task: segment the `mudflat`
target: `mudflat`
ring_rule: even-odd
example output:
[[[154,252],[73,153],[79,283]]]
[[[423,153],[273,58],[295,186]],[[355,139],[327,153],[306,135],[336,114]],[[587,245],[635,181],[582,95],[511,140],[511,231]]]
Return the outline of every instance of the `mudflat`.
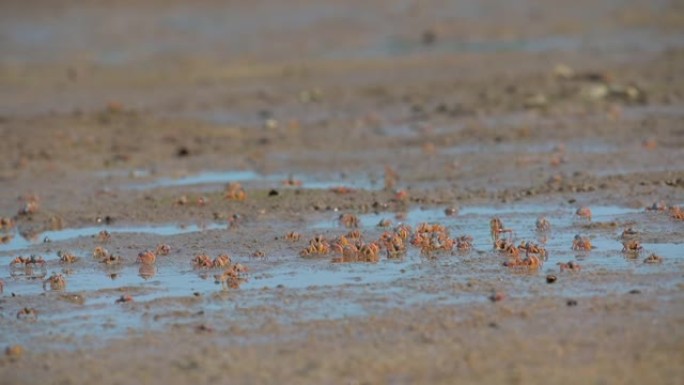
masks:
[[[347,384],[561,383],[679,384],[684,376],[684,45],[684,6],[669,1],[540,1],[524,2],[366,1],[138,2],[120,0],[104,2],[56,1],[7,1],[0,6],[0,274],[3,289],[0,300],[0,384],[144,383]]]

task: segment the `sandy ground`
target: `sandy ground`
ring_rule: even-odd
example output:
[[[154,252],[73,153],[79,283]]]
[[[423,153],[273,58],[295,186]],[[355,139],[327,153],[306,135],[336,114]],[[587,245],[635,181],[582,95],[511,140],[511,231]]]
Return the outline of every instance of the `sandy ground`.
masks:
[[[684,205],[684,7],[676,1],[545,1],[511,2],[262,0],[249,2],[146,2],[17,1],[0,4],[0,217],[13,218],[14,227],[0,231],[3,293],[0,299],[0,345],[9,349],[0,360],[0,383],[246,383],[340,384],[487,383],[682,383],[684,355],[684,225],[667,210],[644,210],[656,203]],[[365,240],[377,239],[385,229],[375,226],[381,218],[416,225],[424,221],[442,223],[455,235],[473,235],[474,250],[426,255],[412,246],[403,258],[369,263],[332,264],[330,255],[304,259],[298,255],[316,233],[332,238],[348,232],[336,220],[341,213],[359,215]],[[510,270],[490,244],[489,219],[499,215],[515,232],[516,241],[533,240],[546,246],[550,255],[540,270]],[[190,260],[199,253],[228,254],[251,270],[232,288],[213,283],[216,272],[193,269]],[[138,252],[168,243],[172,251],[150,268],[134,263]],[[621,232],[633,226],[644,249],[637,255],[622,253]],[[48,263],[31,271],[9,266],[15,256],[41,255]],[[123,257],[123,263],[105,267],[90,255],[97,245]],[[248,196],[244,201],[225,200],[224,184],[239,180]],[[43,291],[42,280],[52,273],[65,274],[64,291]],[[597,248],[587,253],[571,251],[574,234],[589,236]],[[57,250],[73,251],[81,260],[69,266],[58,262]],[[553,229],[543,235],[533,230],[536,218],[548,216]],[[39,210],[18,214],[31,194],[39,196]],[[581,272],[560,272],[557,263],[580,262]],[[591,222],[574,216],[580,206],[594,208]],[[398,173],[396,185],[385,189],[386,166]],[[647,265],[641,261],[653,252],[664,258],[661,264]],[[289,243],[283,236],[294,230],[302,239]],[[36,312],[36,318],[17,316],[25,307]],[[343,195],[329,189],[340,185],[354,189]],[[132,295],[133,303],[114,303],[121,295]],[[96,238],[102,229],[111,231],[111,239]],[[457,216],[443,215],[446,208],[459,208]],[[501,301],[489,301],[493,292],[505,295]],[[283,185],[289,177],[302,186]],[[546,284],[550,273],[559,281]]]

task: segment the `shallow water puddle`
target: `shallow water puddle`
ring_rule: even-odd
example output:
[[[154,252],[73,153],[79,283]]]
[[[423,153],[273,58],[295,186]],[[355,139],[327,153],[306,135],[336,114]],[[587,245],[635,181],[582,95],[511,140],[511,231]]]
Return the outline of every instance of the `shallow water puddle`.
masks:
[[[235,182],[243,183],[247,182],[264,185],[270,187],[286,187],[310,189],[327,189],[335,187],[343,186],[362,189],[370,189],[379,188],[366,176],[341,176],[337,178],[324,178],[319,176],[303,175],[284,175],[280,174],[266,175],[260,174],[253,171],[245,170],[247,171],[208,171],[174,178],[166,177],[160,178],[151,182],[132,184],[125,187],[136,190],[144,190],[158,188],[210,185],[217,185]],[[294,186],[287,186],[287,180],[298,181],[302,185]]]
[[[133,331],[157,330],[173,325],[191,326],[203,322],[222,324],[250,320],[256,314],[283,322],[363,316],[398,307],[429,303],[445,305],[485,301],[492,287],[498,287],[517,297],[531,297],[537,294],[580,297],[610,294],[624,294],[636,287],[646,291],[672,286],[674,281],[664,281],[649,287],[644,277],[655,271],[681,269],[684,258],[680,245],[669,241],[661,243],[644,243],[642,252],[637,255],[623,254],[619,236],[626,223],[639,223],[638,230],[661,229],[673,226],[669,219],[657,213],[616,206],[592,206],[594,224],[616,222],[616,226],[590,228],[589,222],[576,217],[574,206],[527,205],[465,206],[454,216],[446,216],[443,208],[416,209],[406,212],[404,221],[414,227],[423,222],[446,224],[453,236],[468,234],[474,237],[474,250],[466,253],[442,253],[423,255],[413,246],[401,260],[382,260],[375,264],[361,263],[333,264],[329,257],[299,258],[295,246],[280,255],[263,258],[236,257],[234,262],[246,264],[250,270],[238,287],[225,287],[213,278],[221,269],[205,270],[193,269],[190,259],[193,255],[177,254],[158,258],[156,267],[145,271],[131,260],[115,268],[102,265],[88,257],[72,265],[60,265],[53,257],[49,258],[45,274],[64,272],[67,282],[66,294],[81,294],[84,304],[49,304],[49,299],[59,299],[62,293],[44,292],[41,279],[29,279],[24,276],[11,277],[8,269],[0,275],[6,283],[5,293],[19,296],[6,303],[13,312],[35,301],[50,309],[39,319],[47,325],[58,324],[63,333],[73,339],[67,344],[75,344],[96,335],[99,342]],[[513,229],[515,241],[528,240],[541,243],[549,250],[549,257],[539,271],[525,272],[510,270],[502,265],[506,258],[492,250],[489,221],[494,216],[499,216],[507,227]],[[162,226],[120,228],[121,232],[153,232],[163,236],[202,230],[199,226],[182,227]],[[383,231],[375,226],[382,218],[392,218],[392,213],[360,215],[362,231],[371,238]],[[329,238],[348,231],[331,220],[312,224],[311,233],[322,232]],[[585,252],[571,250],[574,234],[589,236],[595,248]],[[93,236],[103,228],[96,227],[52,234],[55,240],[76,236]],[[578,273],[560,273],[557,264],[575,260],[584,268]],[[551,221],[552,229],[544,234],[535,231],[535,221],[542,214]],[[37,329],[12,338],[17,343],[27,343],[33,338],[46,336]],[[602,275],[626,272],[632,277],[628,282],[600,279]],[[663,264],[647,265],[642,260],[651,253],[656,253],[664,258]],[[543,277],[548,273],[559,274],[559,284],[547,285]],[[114,304],[122,294],[131,294],[135,302],[128,304]],[[470,281],[485,283],[469,290]],[[10,257],[1,257],[0,263],[8,264]]]
[[[25,238],[17,232],[10,233],[14,237],[8,242],[0,245],[0,252],[19,250],[25,249],[42,244],[69,240],[81,237],[93,237],[97,236],[99,232],[105,230],[111,233],[135,233],[150,234],[166,236],[226,228],[225,224],[210,223],[205,225],[180,225],[176,224],[156,225],[117,227],[100,226],[77,228],[69,228],[61,230],[49,231],[33,235],[31,238]],[[0,257],[0,263],[4,262],[7,257]]]

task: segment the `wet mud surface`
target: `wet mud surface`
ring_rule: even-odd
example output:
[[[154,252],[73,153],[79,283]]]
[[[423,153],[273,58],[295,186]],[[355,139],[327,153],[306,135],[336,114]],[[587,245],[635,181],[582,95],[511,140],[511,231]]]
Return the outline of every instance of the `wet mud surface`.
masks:
[[[0,383],[194,383],[400,384],[423,383],[679,383],[684,359],[684,224],[680,207],[684,204],[684,8],[676,2],[439,2],[339,2],[298,0],[286,6],[275,1],[186,4],[135,3],[7,2],[1,6],[0,111],[0,213],[0,337]],[[503,240],[534,243],[546,249],[538,267],[509,267],[514,258],[494,248],[490,221],[497,216],[504,224]],[[471,248],[442,250],[442,237],[421,248],[417,231],[423,223],[442,225],[451,238],[472,236]],[[335,240],[355,230],[362,234],[356,246],[380,244],[377,254],[366,263],[335,248]],[[403,252],[391,254],[382,239],[403,224],[411,227]],[[197,256],[204,254],[211,260],[223,254],[231,257],[231,267],[198,267]],[[304,252],[315,236],[331,244],[330,253]],[[141,263],[139,252],[154,251],[154,264]],[[591,219],[577,215],[581,207],[591,208]],[[625,250],[630,239],[639,242],[635,251]],[[577,251],[577,239],[592,245]],[[551,228],[536,227],[543,216]]]

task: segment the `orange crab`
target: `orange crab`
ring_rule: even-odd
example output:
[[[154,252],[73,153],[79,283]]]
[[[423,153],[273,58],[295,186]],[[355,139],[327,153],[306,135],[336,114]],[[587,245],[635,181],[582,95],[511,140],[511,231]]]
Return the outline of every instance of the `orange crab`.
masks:
[[[35,309],[27,307],[25,307],[16,313],[16,318],[23,321],[33,322],[37,320],[38,313]]]
[[[622,252],[625,253],[639,253],[643,248],[637,240],[632,239],[622,242],[623,246]]]
[[[592,212],[590,208],[588,207],[581,207],[576,210],[576,215],[581,218],[586,219],[590,221],[592,217]]]
[[[8,243],[13,239],[13,235],[9,234],[5,234],[1,236],[0,237],[0,244],[4,244]]]
[[[326,239],[320,235],[316,235],[312,240],[310,240],[309,244],[305,249],[300,252],[300,256],[321,255],[330,253],[330,245]]]
[[[221,254],[214,259],[212,263],[212,267],[220,268],[225,267],[229,267],[232,262],[231,257],[225,254]]]
[[[657,255],[654,253],[653,253],[646,258],[645,258],[643,262],[647,264],[657,264],[662,263],[663,259],[661,256]]]
[[[288,233],[283,237],[287,240],[292,242],[296,242],[300,240],[301,236],[302,235],[298,233],[293,231]]]
[[[233,265],[228,268],[222,273],[214,276],[216,283],[221,283],[225,287],[237,289],[241,283],[245,282],[244,274],[249,271],[247,267],[239,263]]]
[[[210,268],[214,267],[213,262],[209,256],[205,254],[199,254],[192,259],[193,266],[196,268]]]
[[[564,263],[559,262],[557,265],[560,267],[560,271],[563,272],[566,270],[573,272],[577,272],[581,271],[581,267],[578,263],[573,261],[568,261],[570,262]]]
[[[123,295],[116,300],[115,303],[119,304],[122,303],[126,303],[133,302],[134,300],[132,296],[125,294],[127,295]]]
[[[224,198],[230,200],[242,201],[246,198],[246,194],[242,186],[239,183],[235,182],[233,183],[229,183],[226,187]]]
[[[210,199],[204,196],[201,196],[196,199],[197,206],[204,206],[210,203]]]
[[[155,253],[160,256],[165,256],[169,254],[171,250],[171,247],[167,244],[160,244],[156,246]]]
[[[495,250],[506,253],[511,257],[518,258],[520,254],[520,249],[517,247],[510,241],[502,239],[498,239],[494,244]]]
[[[670,217],[677,220],[684,220],[684,210],[679,206],[673,206],[670,210]]]
[[[399,235],[395,234],[388,239],[389,240],[382,241],[386,249],[388,259],[389,258],[396,258],[402,255],[406,252],[406,246],[403,239]]]
[[[103,243],[107,242],[111,239],[111,235],[107,230],[103,230],[99,232],[97,238],[99,242]]]
[[[13,228],[15,224],[13,219],[12,218],[0,217],[0,231],[5,231]]]
[[[540,258],[545,259],[549,256],[546,249],[534,243],[530,242],[522,241],[518,247],[521,250],[526,252],[526,254],[538,254]]]
[[[47,291],[48,285],[50,290],[55,291],[61,291],[65,289],[66,285],[66,280],[62,274],[53,273],[50,277],[43,281],[43,289]]]
[[[456,238],[456,249],[460,251],[468,251],[472,249],[472,245],[473,239],[470,235],[465,235],[460,237]]]
[[[592,247],[591,240],[587,237],[583,237],[578,234],[573,238],[572,250],[579,250],[588,251],[592,249]]]
[[[186,195],[182,195],[176,200],[175,204],[178,206],[183,206],[187,204],[188,204],[188,198]]]
[[[495,242],[499,240],[499,236],[504,233],[508,233],[511,240],[514,234],[513,230],[511,229],[504,228],[503,223],[499,217],[495,217],[490,220],[490,233],[493,241]]]
[[[101,259],[106,257],[110,255],[109,254],[108,250],[103,247],[99,246],[96,246],[92,253],[93,257],[97,259]]]
[[[360,223],[360,222],[359,218],[355,215],[351,214],[341,214],[338,219],[339,223],[345,227],[350,228],[358,228]]]
[[[61,263],[73,263],[77,261],[78,257],[71,253],[64,251],[60,251],[57,253]]]
[[[332,187],[328,190],[336,194],[341,194],[339,195],[355,193],[356,190],[352,188],[344,186],[335,186],[337,187]]]
[[[154,264],[156,261],[156,256],[153,252],[148,250],[149,251],[144,251],[139,253],[138,255],[137,262],[142,263],[140,264],[150,265]]]
[[[123,258],[121,256],[112,254],[107,254],[100,258],[100,263],[102,263],[106,265],[115,265],[119,264],[123,262]]]
[[[302,181],[300,180],[295,179],[291,174],[286,180],[282,181],[282,185],[292,187],[301,187],[302,185]]]
[[[39,197],[35,195],[27,195],[24,200],[24,204],[17,214],[22,215],[30,215],[34,214],[38,212],[40,207]]]
[[[10,263],[10,267],[13,267],[17,265],[21,264],[29,268],[38,265],[45,268],[46,262],[41,256],[31,255],[30,257],[26,257],[20,256],[13,259]]]
[[[411,227],[410,226],[405,224],[402,224],[396,227],[395,226],[394,232],[398,235],[405,241],[409,239],[411,235],[412,231]]]
[[[537,256],[533,255],[528,255],[522,259],[518,257],[512,258],[505,262],[504,261],[504,266],[511,267],[523,267],[533,269],[538,269],[542,264],[541,260]]]
[[[547,218],[542,216],[542,217],[537,218],[536,223],[536,230],[540,232],[545,232],[550,230],[551,228],[551,224]]]

